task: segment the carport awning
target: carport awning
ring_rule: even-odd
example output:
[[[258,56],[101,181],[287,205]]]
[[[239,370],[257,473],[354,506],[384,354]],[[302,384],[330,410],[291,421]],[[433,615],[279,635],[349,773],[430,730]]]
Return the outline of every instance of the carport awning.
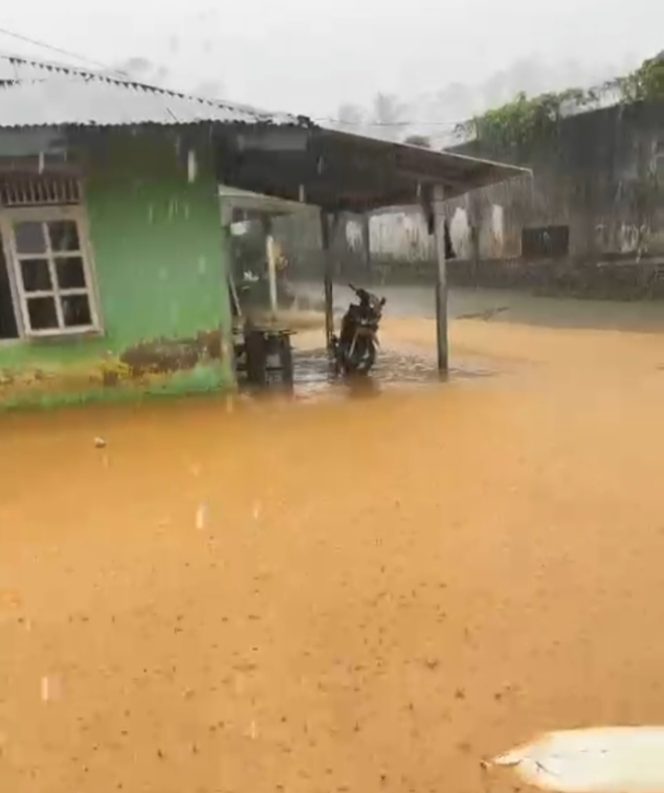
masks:
[[[525,169],[462,155],[389,142],[321,128],[251,127],[218,126],[214,131],[217,159],[217,177],[223,184],[289,200],[317,205],[329,211],[364,211],[385,207],[418,203],[426,192],[435,185],[443,185],[446,197],[453,197],[473,189],[528,173]]]
[[[308,208],[301,203],[272,196],[268,196],[236,188],[220,185],[218,190],[222,205],[228,205],[233,214],[232,221],[258,219],[272,216],[287,215],[307,210]]]

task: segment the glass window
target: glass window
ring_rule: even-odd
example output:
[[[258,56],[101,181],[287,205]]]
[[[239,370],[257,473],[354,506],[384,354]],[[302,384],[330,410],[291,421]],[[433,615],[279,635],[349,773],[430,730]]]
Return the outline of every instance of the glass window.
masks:
[[[82,227],[69,211],[58,213],[58,209],[48,207],[41,218],[35,219],[33,210],[29,219],[24,220],[20,218],[13,223],[14,243],[17,266],[18,289],[24,305],[25,331],[27,335],[51,334],[58,331],[65,333],[94,328],[96,324],[95,310],[89,280],[89,272],[82,243]]]

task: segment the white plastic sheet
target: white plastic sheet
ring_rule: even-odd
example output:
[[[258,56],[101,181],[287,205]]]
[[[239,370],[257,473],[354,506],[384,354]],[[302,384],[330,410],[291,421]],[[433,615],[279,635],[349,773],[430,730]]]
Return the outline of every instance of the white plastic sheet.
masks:
[[[664,793],[664,726],[639,726],[635,727],[602,727],[554,732],[543,735],[534,741],[494,758],[491,765],[512,766],[523,781],[540,788],[568,793]]]

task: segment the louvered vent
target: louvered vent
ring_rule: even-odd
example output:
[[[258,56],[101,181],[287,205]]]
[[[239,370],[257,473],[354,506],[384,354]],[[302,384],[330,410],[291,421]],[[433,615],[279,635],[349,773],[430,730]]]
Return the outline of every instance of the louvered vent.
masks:
[[[64,205],[79,204],[81,200],[81,187],[80,182],[77,178],[68,176],[0,176],[0,206],[9,207],[22,207],[52,205]]]

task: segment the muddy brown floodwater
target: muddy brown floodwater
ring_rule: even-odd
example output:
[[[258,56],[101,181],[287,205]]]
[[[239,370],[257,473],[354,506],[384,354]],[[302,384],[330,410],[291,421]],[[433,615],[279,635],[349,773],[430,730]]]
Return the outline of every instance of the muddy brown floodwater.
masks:
[[[664,454],[664,341],[662,335],[544,328],[468,320],[454,323],[451,343],[458,372],[479,367],[493,375],[401,390],[385,386],[374,399],[320,398],[284,402],[201,400],[0,416],[0,790],[15,793],[109,793],[416,792],[513,791],[514,778],[483,774],[479,762],[543,730],[608,723],[661,722],[664,711]],[[432,321],[399,319],[386,323],[385,345],[431,357]]]

